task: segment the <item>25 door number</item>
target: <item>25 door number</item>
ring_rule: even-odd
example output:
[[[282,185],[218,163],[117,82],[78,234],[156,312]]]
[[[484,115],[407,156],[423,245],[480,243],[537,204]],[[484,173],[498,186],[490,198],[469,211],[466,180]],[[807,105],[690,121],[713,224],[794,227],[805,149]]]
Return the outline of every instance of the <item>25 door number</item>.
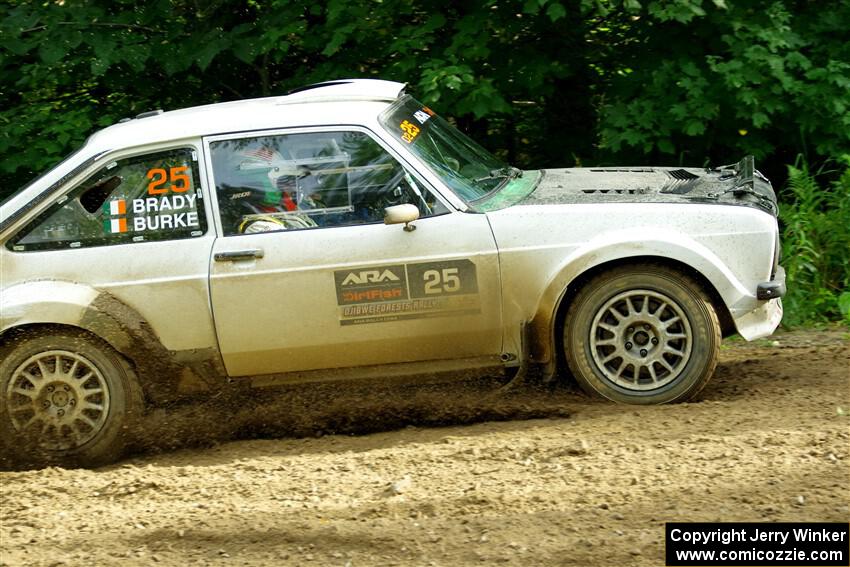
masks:
[[[461,282],[457,268],[444,268],[440,270],[434,269],[426,270],[423,274],[423,278],[425,282],[424,289],[425,294],[431,295],[436,294],[458,292],[461,288]]]
[[[145,176],[152,181],[148,185],[148,195],[155,195],[165,194],[169,192],[181,193],[189,190],[191,182],[187,172],[189,166],[180,166],[176,167],[170,167],[168,171],[163,168],[154,168],[149,170]],[[163,186],[170,179],[173,183],[167,188]]]

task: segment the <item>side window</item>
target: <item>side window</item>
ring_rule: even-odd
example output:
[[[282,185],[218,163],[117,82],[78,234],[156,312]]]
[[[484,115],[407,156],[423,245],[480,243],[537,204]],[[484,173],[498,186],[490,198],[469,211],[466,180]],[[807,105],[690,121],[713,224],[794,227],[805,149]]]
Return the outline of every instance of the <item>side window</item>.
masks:
[[[448,210],[403,167],[365,133],[352,131],[278,135],[236,139],[211,142],[210,148],[218,202],[225,235],[338,226],[383,222],[385,207],[408,203],[419,206],[421,218],[444,213]]]
[[[128,158],[111,162],[83,182],[28,225],[9,244],[13,250],[28,251],[99,246],[156,240],[190,238],[204,234],[206,227],[194,149],[180,149]]]

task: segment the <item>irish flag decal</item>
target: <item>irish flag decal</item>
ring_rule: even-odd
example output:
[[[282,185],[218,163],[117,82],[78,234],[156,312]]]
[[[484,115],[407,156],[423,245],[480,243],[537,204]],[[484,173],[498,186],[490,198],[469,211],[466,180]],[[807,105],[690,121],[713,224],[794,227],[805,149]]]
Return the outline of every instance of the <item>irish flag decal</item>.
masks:
[[[104,212],[111,216],[122,215],[126,214],[126,202],[123,198],[118,200],[114,200],[109,202],[104,205]]]
[[[118,233],[123,233],[127,232],[127,223],[126,218],[118,218],[104,221],[104,228],[105,232]]]
[[[127,221],[125,217],[119,217],[121,218],[116,218],[104,220],[104,231],[108,233],[123,233],[127,232]],[[123,198],[105,203],[103,207],[105,214],[110,216],[125,215],[126,213],[126,202]]]

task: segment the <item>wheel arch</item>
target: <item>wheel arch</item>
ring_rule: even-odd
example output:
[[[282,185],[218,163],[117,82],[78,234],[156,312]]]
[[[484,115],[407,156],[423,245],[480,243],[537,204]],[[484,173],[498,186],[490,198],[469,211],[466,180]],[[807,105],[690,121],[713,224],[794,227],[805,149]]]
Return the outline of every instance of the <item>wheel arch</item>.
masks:
[[[28,331],[54,328],[81,331],[105,343],[123,358],[132,368],[138,377],[147,401],[157,403],[165,402],[178,397],[182,381],[191,382],[196,390],[208,386],[188,364],[177,362],[173,353],[165,348],[147,321],[134,309],[121,301],[110,293],[72,282],[46,280],[19,284],[5,290],[0,305],[0,347],[12,338]],[[218,374],[218,368],[213,357],[211,368],[204,368],[211,374]]]
[[[126,357],[131,358],[132,338],[116,316],[105,306],[101,296],[108,295],[88,286],[72,282],[49,280],[41,280],[18,284],[5,290],[0,305],[0,341],[4,341],[9,335],[18,334],[27,329],[53,326],[59,328],[70,328],[82,330],[98,338]]]
[[[0,345],[6,345],[21,337],[31,334],[44,334],[50,332],[64,332],[81,334],[87,337],[105,344],[123,357],[127,358],[124,354],[119,351],[110,343],[104,338],[81,326],[66,323],[54,322],[29,322],[9,327],[0,332]]]
[[[111,349],[124,365],[139,379],[145,369],[145,364],[139,365],[134,355],[138,356],[137,352],[119,350],[114,342],[109,341],[105,337],[82,325],[65,322],[47,321],[27,322],[4,329],[0,334],[0,348],[19,338],[31,334],[44,334],[52,332],[79,334],[89,339],[103,344]],[[143,401],[146,405],[162,396],[161,387],[148,380],[138,380],[143,393]]]
[[[720,322],[723,336],[728,336],[736,332],[735,324],[726,302],[714,281],[685,258],[676,254],[663,255],[644,250],[634,250],[633,255],[621,249],[608,254],[591,253],[584,257],[582,262],[571,262],[563,268],[558,277],[553,278],[547,291],[554,299],[549,302],[542,302],[531,324],[532,342],[532,362],[544,365],[547,374],[553,375],[557,368],[565,368],[564,356],[558,338],[563,333],[566,315],[577,292],[592,279],[600,274],[625,265],[658,264],[677,270],[698,282],[709,297]],[[711,270],[713,276],[727,286],[734,286],[736,282],[718,270]]]

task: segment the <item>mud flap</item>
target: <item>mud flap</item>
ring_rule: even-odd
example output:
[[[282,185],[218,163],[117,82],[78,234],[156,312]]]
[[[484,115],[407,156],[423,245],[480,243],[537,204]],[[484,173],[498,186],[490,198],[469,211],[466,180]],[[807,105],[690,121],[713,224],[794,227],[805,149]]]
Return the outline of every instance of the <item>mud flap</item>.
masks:
[[[172,401],[184,395],[200,391],[215,391],[227,385],[224,367],[216,348],[199,349],[188,352],[172,352],[165,348],[149,324],[138,312],[107,292],[101,292],[90,305],[80,321],[80,326],[105,340],[120,353],[133,363],[146,398],[156,404]]]
[[[530,336],[530,324],[526,321],[522,321],[520,331],[520,347],[519,358],[520,364],[516,375],[506,384],[499,389],[499,392],[510,392],[524,385],[528,373],[529,361],[529,351],[528,351]]]

